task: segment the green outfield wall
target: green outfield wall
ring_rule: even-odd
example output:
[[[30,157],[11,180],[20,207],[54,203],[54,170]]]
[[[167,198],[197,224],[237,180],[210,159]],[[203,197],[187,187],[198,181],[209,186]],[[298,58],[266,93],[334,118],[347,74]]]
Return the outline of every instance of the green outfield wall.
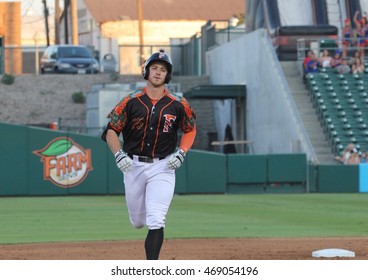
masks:
[[[2,179],[0,183],[0,195],[56,195],[79,194],[118,194],[124,192],[121,173],[116,167],[113,157],[104,142],[99,138],[47,129],[4,124],[0,124],[0,128],[3,133],[3,137],[0,141],[0,170]]]
[[[2,134],[0,141],[0,196],[39,196],[124,194],[124,187],[122,174],[115,164],[114,158],[107,146],[99,137],[95,137],[41,128],[0,123]],[[291,193],[314,192],[328,193],[335,192],[353,193],[358,192],[368,192],[368,165],[353,165],[349,166],[335,165],[315,165],[308,163],[305,154],[277,154],[269,155],[223,154],[205,151],[191,150],[188,154],[183,166],[177,170],[176,194],[199,193]]]

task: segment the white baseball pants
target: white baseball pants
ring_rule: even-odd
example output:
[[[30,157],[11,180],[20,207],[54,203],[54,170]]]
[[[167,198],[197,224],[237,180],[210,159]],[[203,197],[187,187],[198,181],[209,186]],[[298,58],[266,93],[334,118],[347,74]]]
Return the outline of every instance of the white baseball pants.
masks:
[[[165,226],[165,221],[168,210],[174,194],[175,184],[175,170],[170,169],[167,165],[168,158],[160,160],[156,160],[152,163],[139,162],[135,156],[131,170],[124,173],[125,195],[130,221],[135,228],[141,228],[147,225],[148,229],[158,229]]]

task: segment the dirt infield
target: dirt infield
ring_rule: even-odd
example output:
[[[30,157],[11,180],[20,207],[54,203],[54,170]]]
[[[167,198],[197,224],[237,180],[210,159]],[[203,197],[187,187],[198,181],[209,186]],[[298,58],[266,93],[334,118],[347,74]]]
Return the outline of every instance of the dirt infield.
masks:
[[[368,238],[295,238],[239,239],[174,239],[165,240],[161,253],[160,259],[165,260],[309,260],[313,259],[312,252],[316,250],[331,248],[336,248],[354,251],[356,256],[355,258],[346,258],[357,260],[368,260]],[[144,241],[109,241],[105,242],[88,242],[54,243],[27,244],[15,245],[0,245],[0,259],[3,260],[140,260],[145,258],[143,246]]]

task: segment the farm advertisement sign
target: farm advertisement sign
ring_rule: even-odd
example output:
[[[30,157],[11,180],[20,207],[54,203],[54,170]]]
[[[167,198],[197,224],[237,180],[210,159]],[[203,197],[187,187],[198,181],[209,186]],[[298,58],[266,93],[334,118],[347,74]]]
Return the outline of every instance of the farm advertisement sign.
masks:
[[[33,151],[33,153],[39,156],[43,166],[43,172],[44,180],[48,180],[57,186],[63,188],[70,188],[78,185],[84,181],[90,171],[93,170],[92,166],[91,153],[91,149],[86,149],[81,146],[68,137],[59,137],[52,140],[42,149]]]

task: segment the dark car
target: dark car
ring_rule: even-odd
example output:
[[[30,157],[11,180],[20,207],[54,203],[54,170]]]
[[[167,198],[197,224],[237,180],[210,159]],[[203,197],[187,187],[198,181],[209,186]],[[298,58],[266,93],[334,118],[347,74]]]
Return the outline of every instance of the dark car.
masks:
[[[92,53],[88,47],[80,45],[55,45],[47,47],[47,48],[41,58],[40,65],[41,73],[58,73],[81,74],[94,74],[99,72],[99,64],[97,60],[93,57]]]

